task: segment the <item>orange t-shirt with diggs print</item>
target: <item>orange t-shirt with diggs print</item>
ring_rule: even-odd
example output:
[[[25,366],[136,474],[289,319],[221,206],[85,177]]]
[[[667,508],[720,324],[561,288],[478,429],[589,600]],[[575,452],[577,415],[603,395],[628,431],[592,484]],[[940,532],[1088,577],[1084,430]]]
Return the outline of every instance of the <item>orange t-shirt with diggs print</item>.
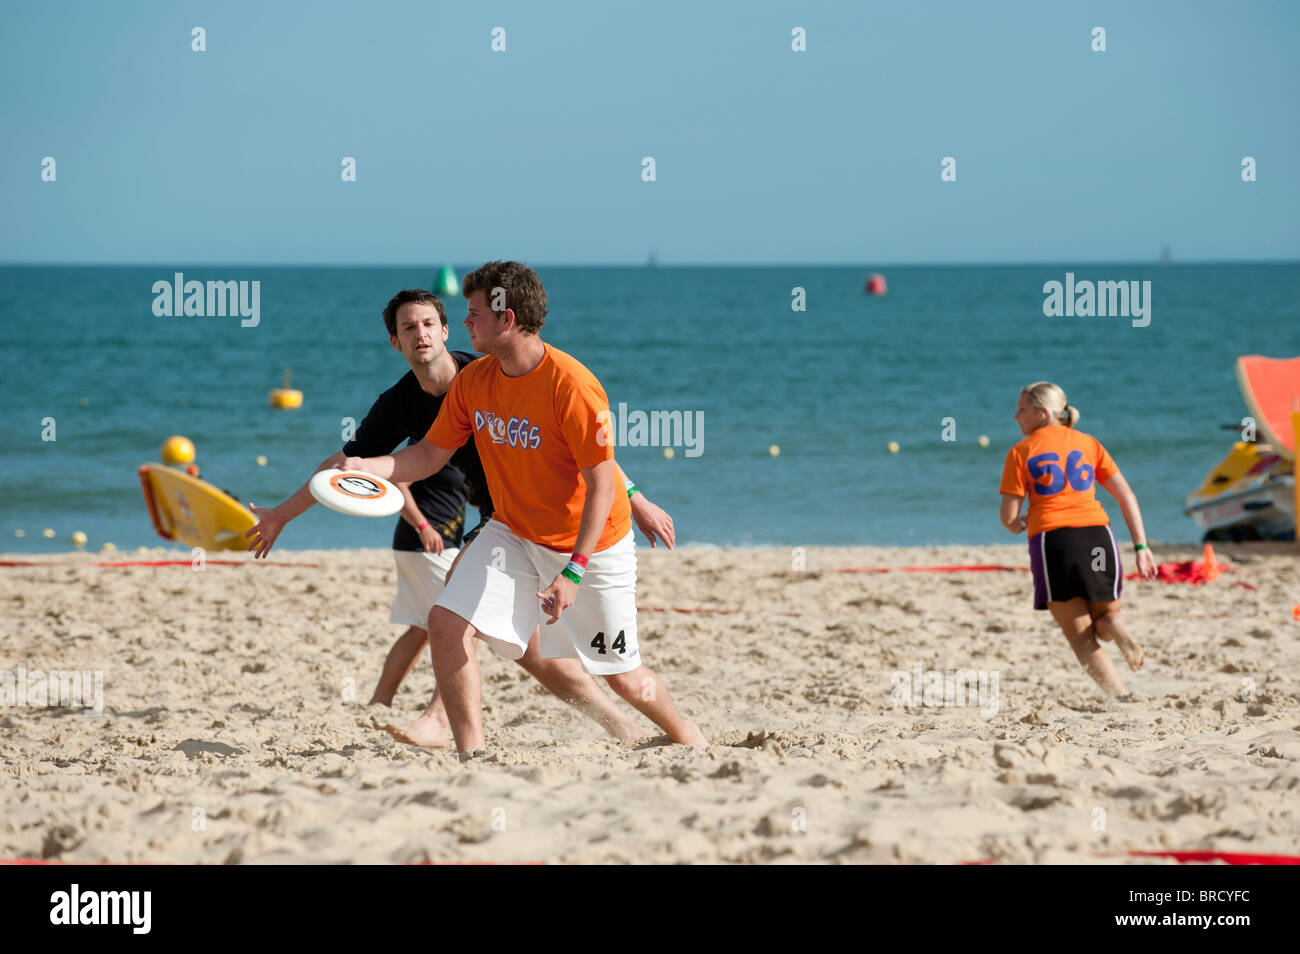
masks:
[[[519,537],[555,550],[570,550],[576,541],[587,491],[580,471],[614,458],[613,441],[609,439],[609,401],[596,376],[573,357],[547,344],[540,365],[521,377],[506,376],[497,358],[488,355],[470,363],[454,378],[426,440],[443,449],[459,449],[473,434],[495,509],[493,514]],[[630,505],[620,476],[612,507],[595,549],[601,551],[623,539],[631,530]]]
[[[1041,532],[1059,528],[1109,525],[1108,516],[1095,494],[1096,482],[1104,483],[1120,471],[1099,441],[1087,434],[1062,425],[1047,425],[1036,430],[1010,449],[1006,458],[1000,489],[1001,493],[1029,498],[1027,533],[1031,537]]]

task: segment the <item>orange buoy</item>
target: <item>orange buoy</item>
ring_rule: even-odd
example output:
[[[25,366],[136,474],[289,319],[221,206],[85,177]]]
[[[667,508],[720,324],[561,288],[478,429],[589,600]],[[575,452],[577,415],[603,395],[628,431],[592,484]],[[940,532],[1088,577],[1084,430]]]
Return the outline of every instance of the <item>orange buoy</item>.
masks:
[[[887,288],[885,277],[879,274],[873,274],[868,279],[866,283],[865,290],[867,294],[882,296],[886,294]]]

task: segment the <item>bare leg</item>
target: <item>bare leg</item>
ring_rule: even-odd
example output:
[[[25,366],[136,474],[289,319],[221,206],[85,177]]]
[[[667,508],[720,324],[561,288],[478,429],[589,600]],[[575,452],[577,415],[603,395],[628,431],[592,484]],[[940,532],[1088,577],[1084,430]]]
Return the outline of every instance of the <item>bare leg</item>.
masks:
[[[1094,629],[1086,604],[1082,599],[1075,598],[1068,601],[1051,601],[1048,605],[1053,616],[1059,624],[1078,660],[1088,674],[1106,693],[1117,696],[1126,696],[1127,692],[1110,658],[1095,638]]]
[[[409,726],[402,729],[391,724],[383,726],[394,738],[401,742],[428,747],[447,747],[452,740],[445,707],[436,686],[432,696],[424,712]],[[444,586],[465,554],[466,548],[462,547],[443,579]],[[427,642],[427,629],[424,635]]]
[[[582,669],[577,659],[544,659],[540,656],[539,633],[535,630],[525,655],[516,661],[554,695],[597,723],[616,739],[631,740],[643,739],[646,733],[638,724],[624,715],[616,705]],[[433,696],[424,713],[410,726],[402,728],[389,725],[384,728],[397,739],[410,744],[438,747],[446,746],[450,740],[450,730],[445,708],[436,687]]]
[[[597,723],[611,735],[618,739],[631,740],[642,738],[646,735],[635,722],[623,715],[615,704],[583,670],[578,659],[543,659],[540,653],[538,629],[533,631],[526,653],[517,662],[554,695]]]
[[[401,683],[411,671],[423,650],[427,640],[427,632],[422,628],[412,625],[397,639],[391,648],[385,661],[379,682],[368,705],[391,706],[393,697]]]
[[[429,641],[437,685],[458,752],[485,748],[481,706],[481,678],[476,659],[474,641],[478,631],[463,618],[436,604],[429,615]]]
[[[666,686],[652,670],[643,665],[630,672],[604,677],[614,691],[666,732],[673,742],[707,749],[708,743],[696,724],[682,717],[673,703]]]
[[[1144,654],[1140,646],[1131,636],[1124,625],[1120,612],[1120,603],[1117,601],[1089,602],[1088,607],[1098,639],[1114,641],[1121,651],[1131,670],[1138,671],[1144,667]]]

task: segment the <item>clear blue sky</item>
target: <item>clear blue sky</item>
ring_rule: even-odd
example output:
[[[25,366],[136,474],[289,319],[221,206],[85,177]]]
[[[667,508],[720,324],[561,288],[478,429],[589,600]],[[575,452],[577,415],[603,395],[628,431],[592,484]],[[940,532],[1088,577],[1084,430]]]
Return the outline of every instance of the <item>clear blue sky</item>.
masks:
[[[517,257],[537,264],[642,263],[653,249],[662,264],[1152,261],[1168,242],[1176,260],[1300,260],[1300,2],[1049,2],[577,3],[281,3],[97,2],[5,5],[0,27],[0,262],[407,265]],[[1256,157],[1258,182],[1241,182],[1241,157]],[[357,183],[340,181],[342,157],[357,159]],[[944,156],[957,158],[957,182],[939,181]],[[194,26],[206,28],[207,53],[190,51]],[[491,52],[491,30],[505,27],[507,52]],[[641,181],[643,156],[655,157],[657,182]],[[57,161],[57,182],[40,181],[45,156]],[[1095,26],[1106,28],[1107,52],[1090,50]],[[791,29],[807,32],[807,52],[791,51]]]

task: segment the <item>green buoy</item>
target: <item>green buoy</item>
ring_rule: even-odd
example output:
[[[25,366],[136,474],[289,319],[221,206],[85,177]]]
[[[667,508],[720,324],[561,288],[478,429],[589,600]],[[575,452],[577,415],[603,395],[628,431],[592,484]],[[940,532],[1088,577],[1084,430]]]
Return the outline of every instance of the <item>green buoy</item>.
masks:
[[[458,297],[460,293],[460,286],[454,269],[449,265],[443,265],[434,284],[434,293],[441,297]]]

